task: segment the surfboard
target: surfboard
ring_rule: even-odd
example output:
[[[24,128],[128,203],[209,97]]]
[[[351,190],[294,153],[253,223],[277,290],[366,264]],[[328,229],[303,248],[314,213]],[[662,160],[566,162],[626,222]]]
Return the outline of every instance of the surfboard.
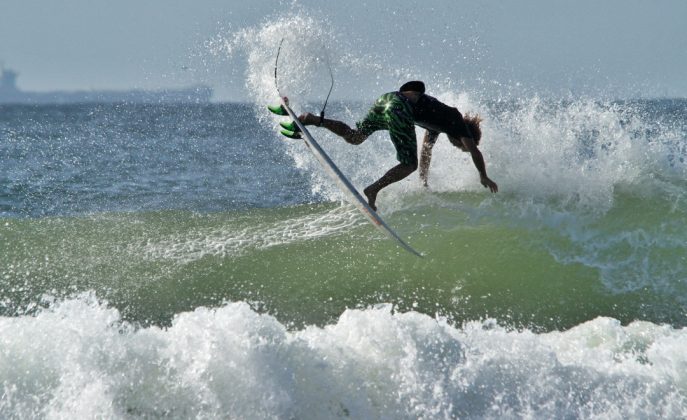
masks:
[[[351,203],[378,229],[407,251],[421,258],[422,255],[405,242],[399,235],[388,226],[385,222],[369,205],[353,185],[340,170],[309,132],[305,126],[299,121],[297,116],[289,106],[287,97],[281,97],[281,106],[292,119],[299,129],[305,143],[328,175],[346,195]],[[269,108],[274,112],[273,108]]]

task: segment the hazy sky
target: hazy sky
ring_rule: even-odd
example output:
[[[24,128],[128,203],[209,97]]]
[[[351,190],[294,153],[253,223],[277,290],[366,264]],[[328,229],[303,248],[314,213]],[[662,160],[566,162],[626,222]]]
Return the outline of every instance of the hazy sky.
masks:
[[[388,63],[406,62],[420,74],[431,72],[447,74],[445,69],[455,67],[453,74],[467,86],[478,85],[484,91],[522,87],[526,91],[583,94],[602,94],[620,97],[687,97],[687,0],[585,0],[571,1],[555,0],[487,1],[429,0],[360,1],[322,0],[281,1],[271,0],[0,0],[0,62],[20,73],[19,84],[23,90],[159,88],[202,83],[213,85],[220,100],[242,100],[247,97],[243,74],[246,58],[238,56],[223,60],[209,53],[206,41],[274,19],[280,12],[297,7],[327,19],[340,36],[353,40],[361,56],[385,56]],[[363,89],[347,96],[364,98],[370,95]]]

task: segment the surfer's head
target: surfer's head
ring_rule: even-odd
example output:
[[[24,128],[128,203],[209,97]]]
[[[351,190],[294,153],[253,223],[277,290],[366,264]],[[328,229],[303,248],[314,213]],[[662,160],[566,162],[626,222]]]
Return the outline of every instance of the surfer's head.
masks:
[[[482,120],[479,115],[473,115],[467,114],[462,118],[472,136],[473,139],[476,145],[479,145],[481,138],[482,134],[480,124]],[[462,142],[459,138],[448,136],[451,143],[456,147],[460,149],[465,152],[469,152],[465,148]]]
[[[466,114],[463,119],[469,130],[472,135],[474,141],[476,145],[479,145],[481,138],[482,134],[480,126],[482,119],[479,115],[474,115]]]
[[[409,81],[404,84],[399,88],[399,92],[410,91],[414,92],[425,93],[425,86],[423,82],[421,81]]]

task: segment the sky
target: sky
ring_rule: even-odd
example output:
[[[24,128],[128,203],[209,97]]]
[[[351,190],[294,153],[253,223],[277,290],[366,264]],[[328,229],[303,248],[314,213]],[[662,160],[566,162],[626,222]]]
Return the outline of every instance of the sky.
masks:
[[[204,84],[214,87],[216,101],[242,101],[249,97],[245,81],[246,57],[236,54],[225,58],[210,51],[209,42],[247,28],[263,25],[291,10],[302,10],[327,22],[340,39],[346,39],[353,54],[371,60],[379,59],[387,65],[410,69],[409,73],[455,79],[460,86],[490,95],[514,94],[593,95],[617,97],[687,97],[687,0],[576,0],[522,0],[518,1],[406,0],[383,1],[297,0],[0,0],[0,62],[19,73],[19,88],[30,91],[146,88],[154,89]],[[333,94],[348,99],[366,99],[374,83],[360,83],[339,74],[346,89]],[[369,73],[355,78],[374,81],[386,75]]]

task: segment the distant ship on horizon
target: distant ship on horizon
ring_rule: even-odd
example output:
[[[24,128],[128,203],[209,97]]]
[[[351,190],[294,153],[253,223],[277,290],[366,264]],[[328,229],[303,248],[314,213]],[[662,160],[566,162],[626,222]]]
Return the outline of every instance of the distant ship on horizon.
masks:
[[[17,86],[16,81],[18,73],[0,66],[0,104],[63,104],[86,103],[209,103],[212,97],[213,89],[207,86],[199,85],[181,89],[145,90],[136,89],[132,90],[100,90],[78,91],[30,92],[20,90]]]

